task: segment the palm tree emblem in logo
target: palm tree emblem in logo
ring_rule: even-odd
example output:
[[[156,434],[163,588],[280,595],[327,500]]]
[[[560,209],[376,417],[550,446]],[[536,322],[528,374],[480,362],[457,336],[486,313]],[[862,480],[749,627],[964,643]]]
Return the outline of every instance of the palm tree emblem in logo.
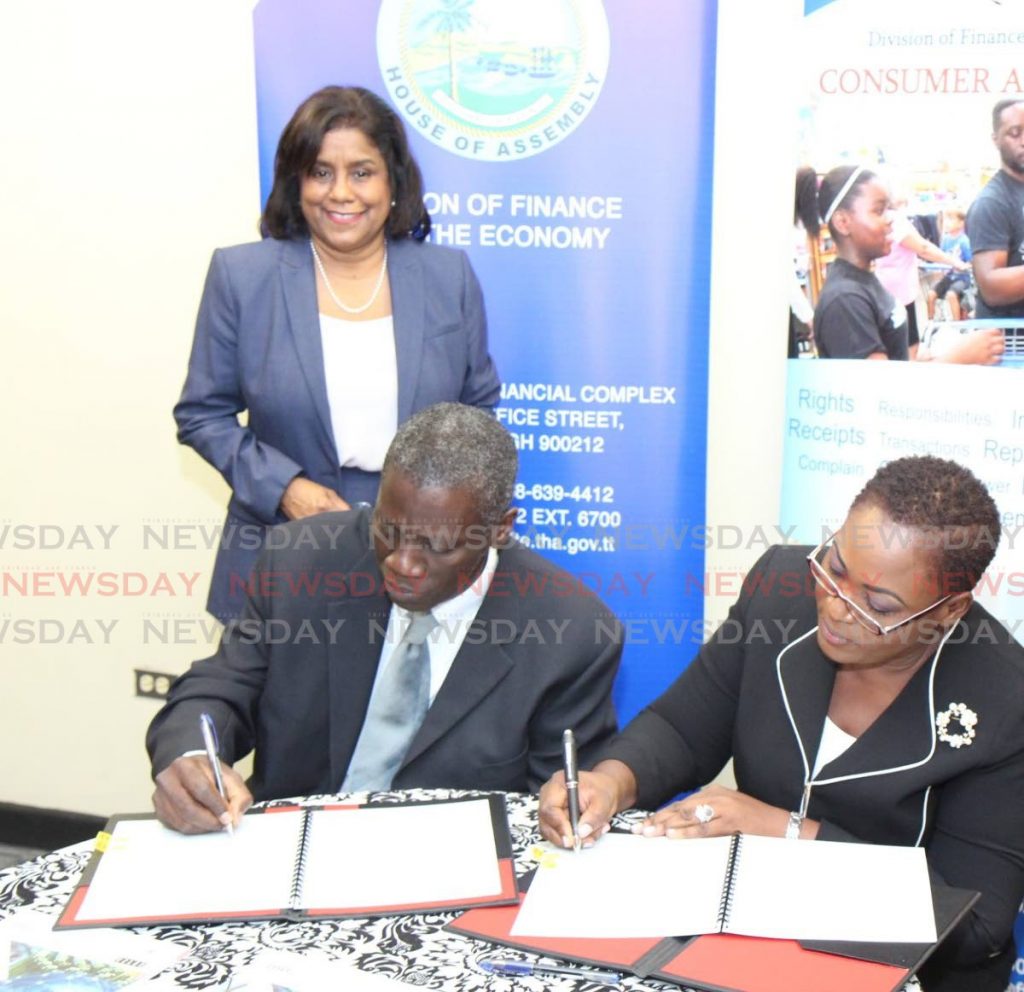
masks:
[[[460,155],[487,160],[515,159],[535,154],[563,139],[587,116],[602,86],[607,69],[609,48],[608,25],[601,0],[382,0],[377,27],[377,49],[382,74],[396,108],[424,137]]]
[[[441,0],[440,6],[428,14],[421,23],[421,27],[434,25],[437,33],[447,37],[450,83],[450,95],[453,102],[459,103],[455,49],[455,37],[457,33],[464,32],[473,21],[469,10],[475,0]]]

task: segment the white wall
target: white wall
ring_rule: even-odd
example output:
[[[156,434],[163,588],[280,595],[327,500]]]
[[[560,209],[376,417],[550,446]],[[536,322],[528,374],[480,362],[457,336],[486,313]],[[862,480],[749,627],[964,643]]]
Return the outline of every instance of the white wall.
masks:
[[[0,280],[4,332],[0,421],[0,459],[4,480],[0,516],[0,600],[0,800],[101,813],[146,807],[151,786],[141,739],[157,704],[132,697],[134,667],[182,671],[198,652],[195,646],[143,644],[143,621],[159,614],[200,618],[210,559],[208,551],[161,551],[143,547],[143,524],[171,518],[217,522],[227,491],[214,473],[176,445],[170,413],[183,377],[202,278],[213,246],[253,238],[259,208],[250,2],[242,0],[177,0],[173,3],[63,0],[55,3],[7,4],[0,15],[0,86],[4,151],[0,163],[5,248]],[[65,595],[62,583],[111,572],[110,581],[151,590],[165,571],[176,595]],[[83,524],[95,547],[40,548],[39,542],[69,537]],[[178,573],[202,573],[190,598]],[[114,531],[107,551],[95,525]],[[30,583],[24,594],[10,584]]]
[[[796,64],[800,56],[791,41],[802,14],[802,0],[776,0],[762,4],[741,0],[719,0],[719,33],[716,106],[709,388],[709,427],[706,503],[711,534],[720,535],[705,557],[712,593],[704,603],[708,619],[723,619],[735,597],[740,577],[765,549],[763,537],[770,541],[778,518],[786,367],[787,288],[792,278],[793,181],[796,164]]]
[[[0,514],[0,610],[0,800],[104,814],[148,807],[150,786],[142,739],[157,702],[133,698],[133,668],[181,671],[211,643],[202,605],[213,553],[193,538],[193,549],[161,550],[143,540],[144,527],[217,525],[228,493],[218,476],[176,443],[170,412],[182,381],[202,279],[212,247],[252,239],[259,210],[250,0],[178,0],[174,3],[62,0],[56,3],[8,5],[0,15],[0,88],[5,152],[0,161],[7,243],[0,278],[5,333],[0,398],[0,464],[5,468]],[[779,67],[788,17],[799,16],[799,0],[721,0],[711,356],[708,504],[712,522],[748,529],[774,524],[778,504],[784,365],[785,282],[789,272],[790,189],[792,110]],[[172,595],[65,595],[62,585],[90,577],[149,591],[169,584]],[[727,573],[747,567],[758,548],[710,548],[707,567]],[[182,621],[177,643],[162,644],[152,631],[164,622]],[[723,616],[731,596],[710,599],[709,616]],[[39,547],[62,536],[63,547]]]

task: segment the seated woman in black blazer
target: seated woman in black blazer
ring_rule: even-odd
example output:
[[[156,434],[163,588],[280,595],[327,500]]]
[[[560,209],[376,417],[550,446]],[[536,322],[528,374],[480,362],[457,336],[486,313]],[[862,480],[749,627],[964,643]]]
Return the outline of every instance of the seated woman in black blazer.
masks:
[[[966,468],[931,456],[889,462],[863,487],[840,530],[816,549],[782,547],[769,550],[755,566],[728,618],[671,687],[628,725],[593,768],[580,776],[581,834],[586,845],[601,837],[613,813],[631,807],[654,808],[685,789],[699,791],[648,816],[637,832],[681,838],[744,832],[769,836],[923,846],[937,881],[981,892],[981,899],[921,972],[925,990],[1004,990],[1014,957],[1012,929],[1024,890],[1024,649],[971,595],[995,553],[1000,531],[999,513],[986,489]],[[559,773],[541,789],[541,830],[551,842],[572,845],[563,778]],[[706,786],[732,756],[738,789]]]

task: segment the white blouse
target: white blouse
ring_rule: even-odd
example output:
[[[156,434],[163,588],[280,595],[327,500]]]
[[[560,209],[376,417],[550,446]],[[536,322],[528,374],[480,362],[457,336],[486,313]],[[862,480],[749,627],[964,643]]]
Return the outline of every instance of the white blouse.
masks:
[[[326,384],[333,432],[341,466],[371,471],[380,471],[388,447],[397,429],[398,375],[392,316],[365,321],[352,321],[321,314],[319,315]]]
[[[817,776],[821,768],[841,755],[855,742],[857,738],[848,734],[836,725],[830,718],[826,716],[813,771],[812,778]]]

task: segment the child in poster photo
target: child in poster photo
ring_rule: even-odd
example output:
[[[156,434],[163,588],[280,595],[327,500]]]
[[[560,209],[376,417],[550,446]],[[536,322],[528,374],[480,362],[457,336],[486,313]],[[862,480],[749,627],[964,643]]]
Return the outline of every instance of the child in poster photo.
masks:
[[[815,310],[814,327],[820,357],[901,360],[909,359],[906,311],[881,284],[871,270],[872,262],[888,253],[892,245],[892,213],[887,189],[875,173],[860,166],[839,166],[824,177],[818,191],[819,212],[834,241],[837,257],[830,268]]]
[[[913,357],[909,351],[906,309],[884,288],[872,270],[873,262],[889,253],[893,240],[893,211],[888,187],[877,174],[861,166],[846,165],[832,169],[822,181],[818,191],[819,209],[833,239],[838,257],[830,268],[815,310],[814,325],[819,357],[894,360],[940,361],[963,364],[997,364],[1005,348],[1001,330],[991,327],[963,337],[938,355],[920,347]]]

